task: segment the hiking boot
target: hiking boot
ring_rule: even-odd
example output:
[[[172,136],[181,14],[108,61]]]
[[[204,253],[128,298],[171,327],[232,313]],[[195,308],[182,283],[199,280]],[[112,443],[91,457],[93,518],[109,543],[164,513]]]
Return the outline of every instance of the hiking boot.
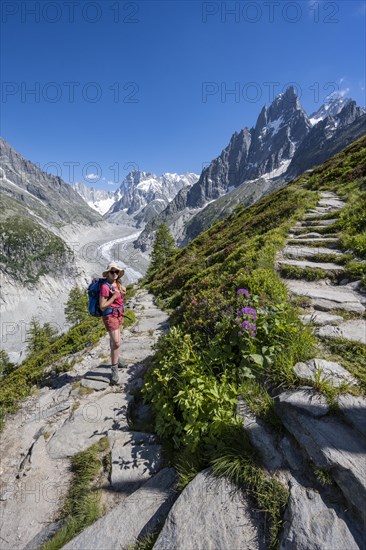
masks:
[[[118,369],[123,369],[125,366],[122,360],[119,359],[118,364]]]
[[[110,384],[112,385],[116,385],[119,383],[118,364],[111,366],[111,375]]]

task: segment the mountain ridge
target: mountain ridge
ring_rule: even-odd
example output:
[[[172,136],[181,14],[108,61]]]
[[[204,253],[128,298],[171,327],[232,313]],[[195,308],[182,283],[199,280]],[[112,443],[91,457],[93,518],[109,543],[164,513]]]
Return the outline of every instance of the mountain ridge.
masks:
[[[287,181],[329,158],[350,143],[366,133],[366,120],[365,109],[358,107],[352,99],[333,98],[327,109],[323,106],[310,116],[318,119],[318,124],[312,124],[302,107],[294,89],[290,86],[285,93],[278,95],[269,107],[263,106],[253,127],[234,132],[228,144],[216,158],[202,172],[198,181],[186,192],[180,191],[166,209],[148,224],[135,242],[135,247],[147,251],[152,245],[155,229],[163,222],[169,225],[179,245],[187,242],[187,235],[183,226],[191,218],[195,215],[195,210],[200,212],[210,202],[224,195],[229,191],[247,183],[260,182],[262,177],[275,182],[280,179]],[[178,221],[178,212],[182,212],[184,220]],[[179,227],[176,233],[174,227]]]

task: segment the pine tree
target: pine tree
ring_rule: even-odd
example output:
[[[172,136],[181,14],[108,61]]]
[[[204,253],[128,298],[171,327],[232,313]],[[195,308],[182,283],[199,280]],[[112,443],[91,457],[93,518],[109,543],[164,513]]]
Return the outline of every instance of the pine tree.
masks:
[[[26,340],[28,345],[27,346],[27,350],[29,353],[42,351],[50,345],[55,339],[57,334],[57,330],[49,323],[45,323],[42,327],[37,319],[34,316],[31,320],[30,325],[28,336]]]
[[[154,273],[162,270],[165,266],[167,262],[173,255],[176,249],[174,237],[171,234],[167,225],[163,223],[158,228],[155,239],[153,250],[151,256],[151,262],[148,271],[148,275],[149,277]]]
[[[16,367],[16,365],[10,361],[9,357],[5,350],[4,349],[0,349],[0,378],[8,374],[13,371]]]
[[[88,316],[88,301],[87,294],[86,290],[82,289],[75,285],[70,291],[68,300],[66,304],[65,311],[65,315],[68,322],[73,325],[78,324],[85,320]]]

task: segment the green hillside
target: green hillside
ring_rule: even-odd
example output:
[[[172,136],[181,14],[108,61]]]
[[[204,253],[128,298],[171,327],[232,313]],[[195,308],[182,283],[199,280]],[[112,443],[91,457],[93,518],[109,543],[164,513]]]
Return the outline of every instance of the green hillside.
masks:
[[[0,223],[1,242],[0,247],[0,267],[3,272],[17,279],[21,279],[24,285],[35,284],[42,275],[50,274],[58,276],[70,275],[73,258],[73,252],[62,239],[40,224],[33,218],[14,200],[3,195],[0,199],[0,207],[3,214]]]
[[[172,331],[163,341],[153,369],[149,373],[144,395],[152,404],[156,417],[156,429],[159,435],[173,440],[176,447],[194,448],[218,444],[220,438],[230,425],[236,426],[235,406],[238,393],[242,394],[255,412],[271,423],[277,423],[270,396],[278,386],[287,387],[300,384],[292,368],[296,362],[306,360],[320,353],[337,356],[340,352],[334,342],[327,347],[323,341],[321,350],[311,328],[302,324],[298,317],[302,299],[289,298],[287,290],[275,268],[275,254],[283,248],[288,231],[308,210],[316,206],[320,191],[332,191],[348,203],[332,226],[347,253],[344,257],[347,277],[366,281],[365,264],[354,261],[354,257],[366,258],[366,138],[362,138],[312,172],[306,173],[282,189],[264,198],[249,208],[239,206],[233,214],[216,224],[177,253],[161,272],[153,274],[146,285],[172,313]],[[360,343],[342,347],[346,360],[353,356],[352,371],[361,381],[365,390],[366,351]]]
[[[145,378],[144,397],[151,404],[155,419],[155,430],[170,446],[184,484],[203,468],[210,464],[218,475],[226,475],[254,495],[258,508],[269,512],[272,544],[276,541],[286,500],[286,491],[276,480],[264,476],[242,429],[242,424],[236,413],[239,394],[252,411],[276,431],[284,429],[276,414],[272,397],[286,388],[300,386],[303,382],[294,372],[294,364],[316,356],[339,361],[360,381],[358,388],[338,387],[316,380],[306,382],[327,396],[329,404],[336,408],[336,395],[343,392],[366,393],[366,346],[339,338],[331,340],[317,338],[312,327],[300,321],[301,306],[306,306],[306,298],[290,296],[275,266],[276,254],[284,247],[289,230],[310,209],[315,207],[323,191],[333,192],[347,203],[330,227],[336,233],[344,251],[345,274],[349,280],[362,280],[366,287],[366,264],[358,261],[366,256],[366,138],[362,138],[316,169],[301,176],[282,189],[245,208],[242,204],[230,215],[177,252],[161,271],[153,273],[146,282],[147,287],[157,296],[159,304],[171,312],[172,331],[161,341],[152,367]],[[304,270],[302,277],[313,277],[312,270]]]

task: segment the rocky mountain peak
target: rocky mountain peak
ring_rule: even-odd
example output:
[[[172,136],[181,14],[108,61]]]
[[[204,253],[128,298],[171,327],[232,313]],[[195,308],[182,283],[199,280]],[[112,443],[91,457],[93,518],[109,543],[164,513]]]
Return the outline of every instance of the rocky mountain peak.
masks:
[[[355,103],[352,99],[348,98],[341,97],[340,95],[335,96],[324,104],[315,112],[310,115],[309,120],[312,125],[315,125],[329,116],[334,116],[338,115],[341,111],[351,103]]]
[[[163,221],[169,225],[178,242],[184,242],[189,220],[200,212],[208,203],[213,202],[229,193],[235,193],[240,187],[240,196],[249,195],[257,198],[276,186],[314,166],[320,164],[365,133],[365,110],[357,106],[354,101],[340,97],[334,98],[330,104],[324,105],[309,118],[302,107],[294,87],[290,86],[285,92],[278,95],[269,107],[263,106],[254,127],[234,132],[228,144],[216,158],[203,170],[199,179],[191,188],[180,191],[175,198],[153,223],[147,225],[134,246],[145,250],[150,246],[154,229]],[[252,188],[254,184],[256,188],[255,194]],[[180,219],[177,212],[182,212]]]
[[[0,163],[2,170],[2,177],[0,183],[3,195],[14,200],[22,206],[27,208],[27,215],[32,216],[38,220],[42,219],[52,224],[76,222],[92,224],[103,220],[97,213],[88,207],[76,191],[59,177],[46,172],[31,161],[27,160],[2,138],[0,138]]]

